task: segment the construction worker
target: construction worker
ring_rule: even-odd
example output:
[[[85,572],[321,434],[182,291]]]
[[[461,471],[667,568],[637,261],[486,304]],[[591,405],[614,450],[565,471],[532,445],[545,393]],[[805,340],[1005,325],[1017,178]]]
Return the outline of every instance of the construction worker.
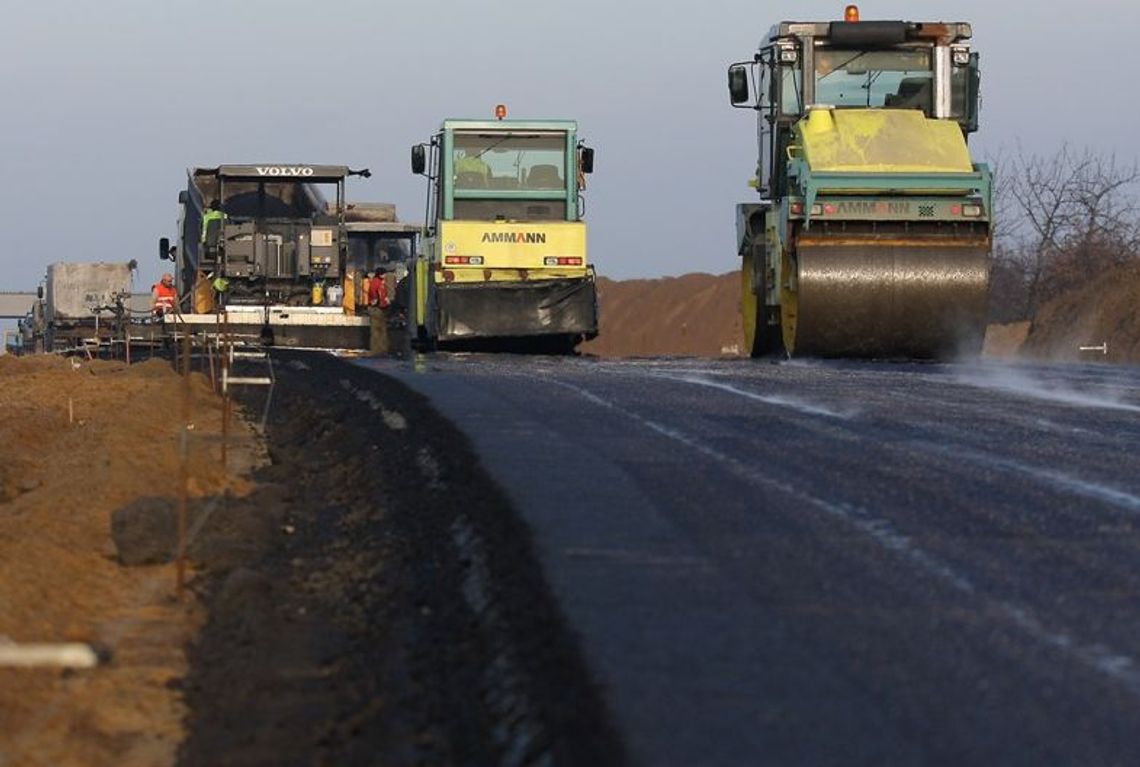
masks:
[[[169,273],[164,273],[159,282],[152,286],[152,314],[158,318],[165,314],[174,312],[178,300],[173,275]]]
[[[344,312],[351,315],[356,313],[357,300],[356,287],[358,273],[354,270],[349,270],[346,274],[344,285],[342,307]]]
[[[212,199],[208,205],[207,209],[202,216],[201,229],[201,244],[207,243],[207,232],[211,221],[218,221],[218,228],[225,219],[225,215],[222,211],[219,199]],[[219,229],[218,236],[220,237],[221,233]]]
[[[487,187],[490,177],[490,170],[486,162],[477,154],[469,154],[464,150],[458,150],[465,152],[455,160],[455,174],[459,187]]]
[[[369,304],[369,287],[374,275],[374,271],[365,272],[360,284],[360,305],[367,307]]]
[[[373,355],[384,355],[388,353],[389,347],[387,317],[390,300],[387,285],[382,272],[377,272],[376,276],[368,281],[367,301],[370,320],[370,350]]]

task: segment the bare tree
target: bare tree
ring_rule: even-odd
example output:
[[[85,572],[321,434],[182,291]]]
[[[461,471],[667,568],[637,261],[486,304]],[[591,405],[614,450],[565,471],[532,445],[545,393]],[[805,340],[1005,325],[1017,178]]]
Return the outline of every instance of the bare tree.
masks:
[[[1027,314],[1032,316],[1041,302],[1088,280],[1112,266],[1137,257],[1140,240],[1140,209],[1135,190],[1140,181],[1140,168],[1136,164],[1122,165],[1111,155],[1099,155],[1088,149],[1075,151],[1066,144],[1051,156],[1029,155],[1019,149],[1011,160],[1012,169],[1006,181],[1022,231],[1006,256],[1022,259],[1028,297]]]
[[[992,200],[993,211],[991,211],[992,235],[995,243],[1009,245],[1018,238],[1023,228],[1022,218],[1018,212],[1018,201],[1014,198],[1012,181],[1014,169],[1005,160],[1009,153],[1002,149],[995,159],[990,160]]]
[[[1014,152],[1002,147],[996,154],[988,158],[992,176],[991,220],[992,224],[993,249],[990,276],[989,305],[988,314],[990,321],[1004,323],[1022,320],[1028,316],[1029,308],[1028,292],[1029,278],[1028,273],[1032,258],[1028,255],[1025,244],[1028,227],[1021,212],[1021,203],[1014,193],[1021,163],[1014,161]]]

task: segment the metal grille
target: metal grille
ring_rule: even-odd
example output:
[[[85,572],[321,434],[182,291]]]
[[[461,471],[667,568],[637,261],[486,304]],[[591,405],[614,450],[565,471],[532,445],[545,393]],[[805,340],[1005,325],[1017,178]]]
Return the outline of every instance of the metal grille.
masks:
[[[933,217],[935,212],[935,205],[918,205],[919,217]]]

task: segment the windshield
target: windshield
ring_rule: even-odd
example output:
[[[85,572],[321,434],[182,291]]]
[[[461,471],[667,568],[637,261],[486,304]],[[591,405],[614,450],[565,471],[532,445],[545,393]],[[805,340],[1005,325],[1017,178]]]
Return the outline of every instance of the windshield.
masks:
[[[865,51],[833,49],[820,49],[815,52],[815,103],[840,107],[880,107],[920,109],[930,117],[933,110],[933,76],[930,50]]]
[[[362,272],[370,271],[380,268],[390,271],[394,269],[396,264],[411,260],[411,239],[382,234],[374,233],[348,232],[348,266]]]
[[[803,111],[801,69],[797,66],[780,66],[781,82],[779,86],[780,112],[786,115],[800,115]]]
[[[565,133],[504,133],[454,134],[453,177],[456,189],[565,190],[566,138]]]

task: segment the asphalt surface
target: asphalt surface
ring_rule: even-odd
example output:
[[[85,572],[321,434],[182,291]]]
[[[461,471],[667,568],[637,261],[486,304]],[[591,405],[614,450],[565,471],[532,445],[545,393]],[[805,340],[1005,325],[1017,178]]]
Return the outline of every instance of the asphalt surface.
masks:
[[[483,463],[533,532],[538,558],[635,762],[654,765],[865,764],[1140,765],[1140,488],[1140,369],[1097,366],[1041,366],[643,361],[436,355],[405,361],[362,362],[416,389],[469,436]]]

